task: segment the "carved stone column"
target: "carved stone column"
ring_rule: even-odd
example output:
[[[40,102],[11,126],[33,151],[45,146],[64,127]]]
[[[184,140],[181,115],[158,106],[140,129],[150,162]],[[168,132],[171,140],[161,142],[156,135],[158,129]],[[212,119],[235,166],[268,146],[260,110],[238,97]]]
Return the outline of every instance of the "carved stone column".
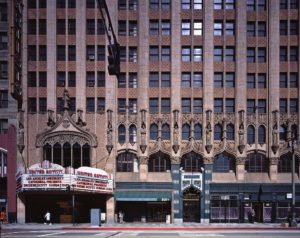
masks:
[[[246,158],[244,157],[237,157],[236,160],[236,179],[239,181],[244,181],[245,177],[244,174],[245,176],[245,164]]]
[[[140,156],[139,158],[140,164],[140,168],[139,175],[140,181],[147,181],[148,175],[148,162],[149,158],[146,156]]]
[[[271,157],[273,158],[269,158],[269,172],[270,180],[275,182],[276,181],[277,181],[278,168],[278,164],[279,158],[277,157]]]

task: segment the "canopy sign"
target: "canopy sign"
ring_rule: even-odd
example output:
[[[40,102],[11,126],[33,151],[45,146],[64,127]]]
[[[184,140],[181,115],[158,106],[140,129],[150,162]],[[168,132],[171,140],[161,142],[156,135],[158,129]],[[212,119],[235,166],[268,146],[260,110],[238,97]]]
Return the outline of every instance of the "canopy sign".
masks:
[[[78,191],[98,193],[113,193],[113,181],[110,175],[103,170],[89,167],[81,167],[77,169],[74,169],[70,167],[64,168],[59,165],[50,163],[47,161],[40,164],[36,164],[32,166],[24,173],[19,172],[17,175],[17,191],[19,192],[23,191],[38,190],[47,190],[51,191],[72,189],[70,190],[74,191]]]

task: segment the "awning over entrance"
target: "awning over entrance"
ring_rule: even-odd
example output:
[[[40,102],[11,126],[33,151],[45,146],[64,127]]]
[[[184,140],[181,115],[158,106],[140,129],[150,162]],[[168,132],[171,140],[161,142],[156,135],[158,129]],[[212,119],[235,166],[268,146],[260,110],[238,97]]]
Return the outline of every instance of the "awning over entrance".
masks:
[[[149,201],[147,202],[154,201],[171,201],[172,197],[172,192],[168,191],[116,191],[115,193],[115,197],[116,201]]]

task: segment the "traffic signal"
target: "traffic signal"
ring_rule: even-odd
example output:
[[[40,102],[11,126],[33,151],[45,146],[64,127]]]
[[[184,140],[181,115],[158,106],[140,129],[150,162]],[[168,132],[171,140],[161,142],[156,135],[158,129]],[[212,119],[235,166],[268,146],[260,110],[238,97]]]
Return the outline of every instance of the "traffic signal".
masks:
[[[114,75],[118,76],[120,73],[120,47],[118,43],[113,43],[115,44],[108,45],[108,54],[109,52],[108,59],[108,69],[109,75]]]

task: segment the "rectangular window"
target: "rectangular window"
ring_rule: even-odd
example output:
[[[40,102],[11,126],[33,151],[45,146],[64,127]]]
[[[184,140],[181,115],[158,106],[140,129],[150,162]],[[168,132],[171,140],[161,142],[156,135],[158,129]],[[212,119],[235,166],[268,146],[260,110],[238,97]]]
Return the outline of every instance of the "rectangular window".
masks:
[[[219,62],[223,61],[223,47],[219,46],[221,47],[215,47],[214,50],[214,60],[215,62]]]
[[[247,74],[247,88],[255,88],[255,74]]]
[[[255,113],[255,100],[253,99],[248,99],[247,102],[247,113]]]
[[[56,27],[57,29],[56,28],[57,32],[57,35],[65,35],[65,19],[57,19]]]
[[[261,11],[265,11],[266,9],[266,0],[257,0],[257,10]]]
[[[171,50],[169,46],[163,46],[161,49],[161,61],[166,62],[170,61],[171,59]]]
[[[126,51],[126,47],[120,47],[120,62],[126,62],[127,58]]]
[[[181,28],[181,33],[183,36],[187,36],[191,35],[191,23],[192,22],[188,21],[184,20],[186,21],[182,21]]]
[[[298,35],[299,29],[299,22],[296,20],[291,20],[290,23],[290,35]]]
[[[36,87],[37,85],[36,76],[36,72],[28,72],[28,87]]]
[[[290,99],[290,113],[293,113],[298,112],[298,99]]]
[[[87,0],[86,3],[86,8],[94,8],[95,6],[95,0]]]
[[[105,61],[105,46],[102,45],[98,45],[97,48],[97,60],[100,61]]]
[[[191,99],[189,98],[182,98],[181,103],[181,109],[182,113],[191,113]]]
[[[39,72],[39,87],[47,87],[47,73],[45,72]]]
[[[121,36],[126,36],[127,34],[126,28],[127,24],[126,26],[126,21],[118,21],[118,35]]]
[[[74,97],[70,97],[69,106],[69,110],[74,113],[76,112],[76,98]]]
[[[64,102],[63,98],[57,98],[57,112],[60,113],[64,111]]]
[[[266,35],[266,22],[258,22],[258,26],[257,24],[258,30],[257,35],[260,37],[265,37]]]
[[[283,113],[285,112],[286,114],[287,110],[287,99],[280,99],[280,112],[284,112]]]
[[[8,77],[8,62],[6,61],[0,61],[0,80],[6,80]]]
[[[255,61],[255,48],[247,48],[247,62],[250,63],[254,63]]]
[[[129,88],[137,88],[138,86],[138,84],[137,73],[129,73]]]
[[[138,6],[138,0],[129,0],[129,5],[128,3],[129,7],[129,10],[132,10],[136,11]]]
[[[68,48],[68,60],[71,61],[76,61],[76,46],[74,45],[69,45]]]
[[[39,98],[39,113],[43,113],[47,112],[47,98]]]
[[[299,0],[290,0],[290,9],[298,9],[299,5]]]
[[[149,77],[149,86],[152,87],[159,87],[159,76],[158,72],[150,72]]]
[[[131,62],[136,63],[137,61],[138,54],[137,49],[137,47],[129,47],[129,62]]]
[[[235,60],[235,48],[233,47],[226,47],[225,60],[225,61],[230,62],[234,62]]]
[[[75,19],[68,19],[68,34],[71,35],[75,35],[76,33],[76,23]]]
[[[76,8],[76,0],[68,0],[68,8]]]
[[[8,119],[0,119],[0,134],[2,134],[7,133],[8,129]]]
[[[191,60],[191,48],[186,46],[184,46],[183,48],[182,46],[181,54],[181,58],[183,62],[190,62]]]
[[[230,10],[235,9],[235,0],[225,0],[225,9],[229,10],[230,8]]]
[[[37,58],[36,47],[35,45],[29,45],[28,48],[28,61],[36,61]]]
[[[181,78],[181,87],[184,88],[190,88],[191,86],[191,74],[189,73],[182,73]]]
[[[223,23],[221,22],[215,22],[214,25],[214,36],[222,36],[223,34]]]
[[[255,26],[255,22],[247,22],[247,36],[252,37],[254,37],[256,35]]]
[[[214,76],[214,87],[217,88],[222,88],[223,86],[223,74],[221,73],[215,73]]]
[[[198,21],[195,21],[194,24],[194,36],[201,36],[202,34],[202,22]]]
[[[157,20],[150,20],[149,27],[149,34],[153,36],[158,36],[159,34],[159,21]]]
[[[152,61],[159,61],[159,50],[158,46],[150,46],[149,49],[149,60]]]
[[[129,36],[137,36],[138,34],[138,29],[137,22],[135,21],[129,21]]]
[[[283,62],[287,61],[287,47],[285,46],[281,46],[280,49],[280,61]]]
[[[149,109],[150,113],[158,113],[158,98],[150,98],[149,103]]]
[[[118,101],[118,113],[125,113],[126,111],[126,99],[122,98],[119,98]]]
[[[217,98],[215,99],[214,100],[214,113],[222,113],[223,111],[223,99]]]
[[[57,48],[57,60],[60,61],[65,61],[66,57],[66,51],[65,53],[66,49],[66,46],[64,45],[58,45]]]
[[[225,25],[226,26],[225,31],[225,35],[227,36],[231,36],[235,35],[235,23],[233,22],[226,22]]]
[[[66,6],[66,1],[64,0],[57,0],[56,3],[56,7],[59,8],[65,8]]]
[[[194,98],[193,105],[193,113],[202,113],[203,111],[203,102],[202,98]]]
[[[97,34],[100,35],[105,35],[105,25],[103,20],[102,19],[98,19],[97,24]]]
[[[163,36],[167,36],[171,35],[171,24],[169,20],[162,20],[161,25],[161,35]]]
[[[95,99],[93,97],[90,97],[86,98],[86,111],[87,113],[91,113],[95,112]]]
[[[258,63],[265,63],[266,61],[266,48],[260,48],[262,47],[258,48]]]
[[[171,109],[170,110],[171,106],[170,98],[162,98],[161,101],[161,113],[170,113]]]
[[[214,10],[219,10],[223,9],[223,0],[214,0]]]
[[[86,75],[86,86],[89,87],[94,87],[95,85],[95,73],[93,72],[87,72]]]
[[[93,45],[87,45],[86,48],[86,54],[87,60],[92,61],[96,60],[95,59],[95,46]]]
[[[68,72],[68,86],[71,87],[76,87],[76,73],[75,71],[73,72]]]
[[[8,90],[0,90],[0,108],[8,108]]]
[[[266,113],[266,100],[264,99],[259,99],[258,102],[258,113]]]
[[[280,9],[287,9],[287,0],[280,0]]]
[[[287,35],[288,33],[288,24],[286,20],[281,20],[280,23],[280,35]]]
[[[47,28],[46,21],[45,19],[40,19],[39,22],[39,34],[42,35],[46,35],[47,30],[46,26]]]
[[[290,72],[290,88],[297,88],[298,86],[298,73],[296,73],[292,72],[291,74]]]
[[[287,83],[288,79],[287,81],[287,73],[280,73],[280,88],[287,88],[288,84]]]
[[[290,61],[298,61],[298,47],[296,46],[291,46],[290,49]]]
[[[203,59],[203,54],[202,47],[194,47],[194,53],[193,58],[194,62],[201,62]]]
[[[88,19],[86,22],[86,34],[89,35],[95,35],[95,23],[94,19]]]
[[[97,87],[105,87],[106,83],[105,82],[105,72],[101,71],[98,71],[97,74]]]
[[[193,77],[193,87],[195,88],[199,88],[203,87],[203,80],[202,73],[200,72],[194,72]]]
[[[28,98],[28,112],[31,113],[36,113],[37,111],[37,102],[36,98]]]
[[[0,32],[0,50],[4,50],[8,49],[8,37],[6,32]]]
[[[97,100],[97,112],[105,112],[105,98],[101,97],[98,97]]]
[[[183,10],[187,10],[191,9],[191,0],[182,0],[181,3],[181,9]]]
[[[57,72],[57,87],[64,87],[65,85],[66,80],[65,77],[65,72]]]
[[[0,2],[0,10],[1,8],[0,15],[0,21],[7,22],[8,16],[8,4],[6,2],[2,2],[1,4]]]
[[[235,86],[235,73],[226,73],[226,79],[225,77],[226,83],[226,88],[234,88]]]
[[[255,9],[255,0],[247,0],[247,11],[254,11]]]
[[[126,4],[126,0],[118,0],[118,9],[121,10],[126,10],[127,8]]]
[[[46,45],[39,45],[39,61],[46,61],[47,59],[47,50]]]
[[[171,77],[169,72],[165,72],[161,73],[161,87],[171,87]]]
[[[226,112],[229,113],[234,113],[235,111],[235,100],[232,98],[226,98]]]
[[[138,108],[137,103],[137,99],[134,98],[130,98],[129,101],[129,113],[137,113],[137,106]]]
[[[262,73],[260,74],[258,74],[258,88],[266,88],[266,74]]]
[[[125,73],[121,73],[118,78],[118,88],[126,88],[126,74]]]
[[[36,7],[36,0],[28,0],[28,4],[27,2],[28,6],[28,8],[31,9],[35,9]],[[2,5],[1,8],[3,7]]]
[[[159,0],[151,0],[149,1],[150,9],[157,10],[159,9]]]

